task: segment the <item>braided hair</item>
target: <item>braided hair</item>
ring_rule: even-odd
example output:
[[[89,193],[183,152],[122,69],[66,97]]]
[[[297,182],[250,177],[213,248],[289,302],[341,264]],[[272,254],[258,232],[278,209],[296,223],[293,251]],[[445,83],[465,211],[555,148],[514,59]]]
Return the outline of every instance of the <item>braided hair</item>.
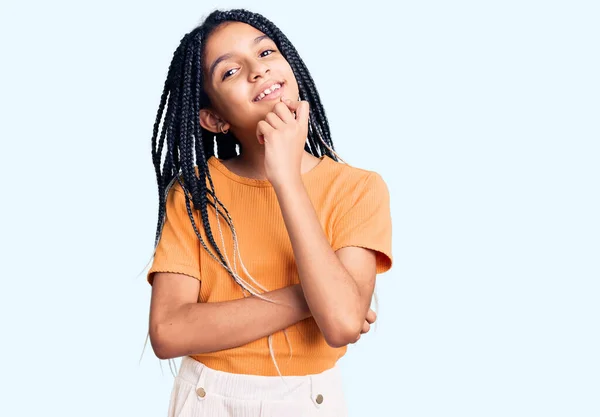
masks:
[[[160,238],[165,217],[167,194],[177,179],[184,192],[187,211],[193,228],[204,249],[224,267],[241,289],[270,302],[276,302],[261,296],[254,286],[238,275],[235,262],[237,241],[233,222],[227,210],[217,197],[207,162],[215,153],[215,146],[219,158],[224,160],[232,158],[243,151],[241,143],[231,131],[216,134],[203,128],[198,117],[200,110],[211,106],[211,102],[204,88],[203,58],[206,41],[213,31],[223,23],[234,21],[249,24],[265,34],[275,43],[293,71],[299,89],[300,99],[308,101],[310,110],[308,132],[304,150],[317,157],[326,155],[335,160],[344,162],[335,151],[327,118],[314,82],[306,66],[293,45],[277,26],[262,15],[243,9],[234,9],[226,11],[216,10],[210,13],[201,24],[183,36],[172,58],[161,97],[152,135],[152,159],[158,184],[159,198],[158,222],[155,239],[155,252]],[[225,217],[234,237],[233,268],[224,249],[222,252],[215,240],[208,218],[208,205],[214,208],[221,237],[219,215]],[[204,241],[196,226],[190,205],[190,199],[195,210],[199,211],[208,243]],[[161,163],[165,140],[167,149],[162,168]],[[250,276],[251,281],[266,292],[263,287]],[[271,350],[271,335],[268,343]],[[158,136],[162,120],[162,130]]]

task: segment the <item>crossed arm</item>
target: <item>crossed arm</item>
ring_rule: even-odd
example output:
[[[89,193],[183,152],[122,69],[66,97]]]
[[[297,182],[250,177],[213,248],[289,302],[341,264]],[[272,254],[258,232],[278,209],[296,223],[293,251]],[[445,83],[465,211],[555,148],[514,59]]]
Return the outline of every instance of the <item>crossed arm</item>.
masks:
[[[300,283],[262,294],[279,303],[270,303],[253,296],[229,301],[210,303],[198,303],[196,299],[200,289],[201,282],[196,279],[179,273],[157,272],[154,277],[150,313],[150,339],[155,353],[161,360],[189,355],[217,351],[237,347],[284,329],[311,316]],[[377,319],[375,313],[370,309],[363,323],[362,333],[368,332],[372,323]]]
[[[312,315],[330,347],[338,347],[356,342],[375,320],[375,313],[369,308],[376,277],[375,251],[358,247],[344,247],[334,252],[327,239],[300,177],[298,182],[287,182],[285,186],[275,187],[279,203],[291,242],[301,283],[263,294],[283,304],[269,303],[253,296],[241,299],[215,303],[197,303],[200,281],[194,278],[182,279],[181,274],[157,272],[154,279],[150,316],[150,338],[156,355],[162,359],[221,350],[240,346],[286,328]]]

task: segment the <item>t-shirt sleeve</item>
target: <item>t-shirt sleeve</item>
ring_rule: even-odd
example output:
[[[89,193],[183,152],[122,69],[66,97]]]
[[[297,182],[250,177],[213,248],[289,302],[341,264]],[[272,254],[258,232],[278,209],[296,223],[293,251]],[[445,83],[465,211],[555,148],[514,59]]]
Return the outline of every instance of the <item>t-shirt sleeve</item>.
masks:
[[[354,191],[350,208],[334,223],[332,241],[332,249],[335,251],[343,247],[354,246],[366,248],[376,251],[376,273],[379,274],[387,271],[391,268],[393,261],[391,244],[392,228],[389,191],[383,179],[378,173],[371,171],[363,182]]]
[[[200,271],[200,252],[201,244],[194,230],[187,210],[184,191],[176,181],[169,191],[166,202],[166,214],[162,232],[154,256],[153,262],[147,274],[148,284],[153,285],[153,272],[166,272],[181,273],[201,280]],[[191,200],[189,202],[197,229],[199,233],[202,228],[198,212],[193,207]]]

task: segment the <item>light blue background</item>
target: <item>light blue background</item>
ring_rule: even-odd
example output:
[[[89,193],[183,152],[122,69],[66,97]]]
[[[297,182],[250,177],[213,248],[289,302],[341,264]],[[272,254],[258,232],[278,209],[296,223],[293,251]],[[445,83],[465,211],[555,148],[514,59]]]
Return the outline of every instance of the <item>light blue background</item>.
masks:
[[[151,287],[145,282],[145,269],[152,253],[157,216],[157,195],[149,141],[168,65],[180,39],[214,8],[245,7],[269,17],[291,39],[313,75],[328,115],[337,151],[351,164],[381,173],[391,191],[394,269],[378,277],[379,315],[377,326],[341,359],[351,416],[474,416],[600,416],[599,304],[600,252],[600,123],[600,11],[597,1],[520,1],[218,2],[90,2],[3,2],[0,11],[2,164],[2,287],[0,291],[2,358],[0,416],[165,416],[173,379],[167,362],[156,359],[149,343],[141,357],[147,329]]]

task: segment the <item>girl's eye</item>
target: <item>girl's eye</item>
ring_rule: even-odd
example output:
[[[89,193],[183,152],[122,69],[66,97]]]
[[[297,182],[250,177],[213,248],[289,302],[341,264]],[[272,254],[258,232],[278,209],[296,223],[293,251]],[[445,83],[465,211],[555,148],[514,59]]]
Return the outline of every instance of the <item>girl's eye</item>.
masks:
[[[235,69],[231,69],[224,73],[222,80],[223,80],[229,76],[234,74],[229,74],[231,70],[232,71]],[[274,50],[269,49],[264,51],[259,55],[262,57],[267,56],[272,54],[264,55],[262,55],[266,52],[277,52]]]
[[[275,52],[275,50],[268,49],[268,50],[263,51],[260,55],[260,56],[264,56],[261,54],[264,54],[266,52],[270,52],[268,51]]]
[[[227,79],[227,77],[231,70],[232,71],[235,69],[231,69],[224,73],[222,80],[224,80],[226,77]],[[232,73],[231,75],[233,75]]]

